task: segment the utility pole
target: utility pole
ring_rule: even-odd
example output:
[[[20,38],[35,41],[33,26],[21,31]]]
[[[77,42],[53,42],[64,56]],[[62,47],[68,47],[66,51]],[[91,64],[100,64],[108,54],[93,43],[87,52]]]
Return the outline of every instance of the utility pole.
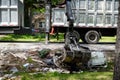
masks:
[[[45,29],[46,34],[46,38],[44,39],[46,39],[45,44],[48,44],[49,36],[50,29],[51,25],[51,0],[46,0],[45,3],[46,4],[45,7],[46,11],[45,14],[45,25],[46,23],[45,27],[46,31]]]

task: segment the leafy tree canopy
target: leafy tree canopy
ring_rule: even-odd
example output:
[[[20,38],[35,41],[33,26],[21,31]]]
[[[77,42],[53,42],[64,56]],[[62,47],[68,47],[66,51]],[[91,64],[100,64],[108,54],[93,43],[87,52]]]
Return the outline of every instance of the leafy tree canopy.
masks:
[[[40,12],[44,12],[45,10],[44,11],[45,5],[45,1],[47,0],[24,0],[25,7],[26,9],[30,8],[34,11]],[[66,0],[51,0],[51,4],[55,6],[58,4],[60,4],[64,2]]]
[[[33,3],[37,3],[41,5],[42,4],[44,4],[45,0],[25,0],[25,4],[30,7],[31,5],[32,7]],[[59,4],[64,2],[66,0],[51,0],[52,5],[54,5]],[[41,2],[42,2],[42,3],[41,4]]]

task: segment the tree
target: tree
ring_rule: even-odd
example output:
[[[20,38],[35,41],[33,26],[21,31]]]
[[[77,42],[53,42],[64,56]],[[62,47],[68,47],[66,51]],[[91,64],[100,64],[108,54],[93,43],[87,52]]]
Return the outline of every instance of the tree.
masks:
[[[25,15],[25,24],[26,22],[25,26],[32,26],[31,21],[31,17],[33,12],[35,11],[36,13],[36,11],[39,12],[44,12],[45,10],[45,1],[47,0],[24,0],[24,5],[25,11],[24,9]],[[61,3],[65,1],[66,0],[51,0],[52,5],[60,4]]]
[[[54,5],[59,4],[64,2],[66,0],[52,0],[52,4]]]
[[[116,54],[115,59],[114,72],[113,80],[120,80],[120,0],[119,1],[119,5],[118,12],[119,10],[118,17],[118,22],[117,35],[116,44],[116,48],[115,52]]]

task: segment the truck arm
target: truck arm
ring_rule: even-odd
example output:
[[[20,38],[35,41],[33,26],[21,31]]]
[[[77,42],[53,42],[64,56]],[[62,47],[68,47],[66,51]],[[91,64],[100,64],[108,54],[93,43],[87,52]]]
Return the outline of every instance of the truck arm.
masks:
[[[70,71],[71,74],[73,70],[74,71],[78,71],[82,69],[91,68],[91,55],[95,55],[93,54],[91,54],[91,52],[89,48],[82,46],[79,44],[79,40],[78,36],[79,38],[78,34],[80,34],[76,32],[73,30],[74,24],[73,26],[74,22],[74,18],[72,14],[72,9],[71,2],[72,0],[67,0],[65,1],[66,5],[66,11],[67,19],[69,24],[67,25],[69,25],[68,30],[65,37],[66,37],[65,40],[65,45],[63,49],[59,50],[56,51],[53,57],[53,61],[56,66],[62,68],[66,69]],[[50,32],[49,31],[50,25],[50,12],[51,8],[50,10],[51,7],[49,2],[45,2],[47,3],[46,6],[46,28],[47,26],[46,33]],[[75,1],[77,0],[74,0]]]
[[[65,44],[67,45],[71,44],[71,43],[76,45],[77,46],[78,41],[79,43],[79,39],[78,36],[79,38],[79,33],[74,31],[73,29],[74,25],[74,16],[73,18],[71,3],[72,5],[71,0],[66,0],[66,14],[69,28],[68,26],[68,30],[65,37],[66,41],[65,39]]]
[[[90,59],[91,53],[89,49],[90,48],[83,47],[79,45],[79,39],[78,37],[79,33],[78,33],[73,30],[74,24],[74,18],[72,12],[71,0],[66,0],[66,14],[68,22],[68,31],[66,32],[65,41],[65,45],[63,50],[60,51],[62,52],[56,52],[54,57],[53,60],[56,66],[64,68],[69,70],[70,72],[75,71],[81,69],[81,67],[86,66],[88,62]]]
[[[66,14],[69,25],[68,31],[73,32],[73,28],[74,24],[73,26],[74,22],[74,18],[72,12],[71,4],[71,0],[66,0]]]
[[[68,21],[72,23],[73,25],[74,19],[72,14],[71,1],[71,0],[66,0],[66,13]]]

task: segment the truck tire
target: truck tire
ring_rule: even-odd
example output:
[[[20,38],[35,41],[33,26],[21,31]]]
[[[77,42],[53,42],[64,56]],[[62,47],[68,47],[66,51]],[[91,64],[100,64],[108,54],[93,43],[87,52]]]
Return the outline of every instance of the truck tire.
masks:
[[[69,44],[70,42],[70,38],[71,34],[73,36],[75,36],[77,42],[79,42],[80,36],[78,32],[76,31],[71,32],[73,33],[67,32],[65,35],[65,44]]]
[[[98,41],[100,40],[100,35],[97,31],[93,30],[88,31],[85,35],[85,42],[90,44],[94,44],[99,42]]]

